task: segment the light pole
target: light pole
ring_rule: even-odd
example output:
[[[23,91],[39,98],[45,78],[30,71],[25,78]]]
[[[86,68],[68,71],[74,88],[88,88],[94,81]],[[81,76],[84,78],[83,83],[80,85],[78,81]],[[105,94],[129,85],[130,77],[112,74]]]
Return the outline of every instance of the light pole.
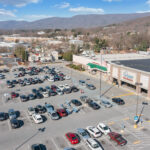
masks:
[[[101,97],[101,79],[102,75],[101,68],[100,70],[100,99]],[[100,63],[102,67],[102,53],[100,58],[100,60],[101,58]]]
[[[137,116],[137,113],[138,113],[138,104],[139,102],[138,102],[139,101],[139,93],[137,93],[136,114],[135,115]],[[142,83],[139,83],[137,82],[135,83],[136,86],[142,86]],[[138,89],[138,92],[139,92],[139,89]],[[138,87],[139,88],[139,87]]]
[[[136,121],[134,125],[134,128],[137,128],[137,123],[139,120],[138,114],[138,110],[139,98],[139,94],[137,93],[137,100],[136,107],[136,111],[135,118],[137,119],[133,119]],[[138,91],[137,92],[139,92],[139,86],[141,86],[143,84],[141,83],[136,82],[135,85],[138,86]]]
[[[145,105],[149,105],[148,104],[147,102],[142,102],[143,107],[142,107],[139,117],[137,121],[137,125],[138,124],[141,118],[141,116],[144,110]]]

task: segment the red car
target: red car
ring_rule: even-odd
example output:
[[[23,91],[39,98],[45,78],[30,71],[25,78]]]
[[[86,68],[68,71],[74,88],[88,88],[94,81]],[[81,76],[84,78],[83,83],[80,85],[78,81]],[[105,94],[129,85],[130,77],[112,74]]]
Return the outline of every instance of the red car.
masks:
[[[65,134],[66,138],[70,141],[71,144],[78,144],[79,142],[79,140],[77,134],[73,133],[69,133],[71,132]]]
[[[11,93],[11,98],[15,98],[18,97],[18,94],[14,92]]]
[[[57,109],[57,112],[61,118],[62,117],[67,116],[67,113],[65,109]]]
[[[119,134],[114,132],[110,132],[109,134],[108,132],[108,136],[109,136],[111,140],[115,141],[117,144],[122,146],[126,144],[128,142],[122,137],[123,136]]]

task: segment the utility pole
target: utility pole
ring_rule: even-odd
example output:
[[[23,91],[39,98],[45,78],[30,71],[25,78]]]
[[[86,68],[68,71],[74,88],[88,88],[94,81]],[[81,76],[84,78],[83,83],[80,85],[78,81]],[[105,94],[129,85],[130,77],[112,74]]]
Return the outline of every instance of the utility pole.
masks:
[[[101,81],[102,73],[100,69],[100,71],[100,99],[101,97]],[[101,59],[100,62],[100,67],[102,64],[102,53],[100,59]]]

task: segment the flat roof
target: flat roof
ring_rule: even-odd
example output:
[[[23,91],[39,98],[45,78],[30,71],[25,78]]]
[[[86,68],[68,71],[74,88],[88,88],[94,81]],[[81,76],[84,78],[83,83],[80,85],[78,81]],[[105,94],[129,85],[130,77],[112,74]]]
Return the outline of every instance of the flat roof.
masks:
[[[143,71],[148,72],[150,72],[150,59],[137,59],[133,60],[124,60],[110,61],[115,64],[120,65],[131,68]]]

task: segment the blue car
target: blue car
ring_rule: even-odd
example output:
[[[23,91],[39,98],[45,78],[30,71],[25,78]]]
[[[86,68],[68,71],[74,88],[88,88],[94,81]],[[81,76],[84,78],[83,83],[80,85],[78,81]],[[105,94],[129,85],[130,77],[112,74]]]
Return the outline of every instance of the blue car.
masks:
[[[84,141],[85,141],[90,138],[90,136],[86,130],[82,128],[78,128],[77,131],[78,133]]]

